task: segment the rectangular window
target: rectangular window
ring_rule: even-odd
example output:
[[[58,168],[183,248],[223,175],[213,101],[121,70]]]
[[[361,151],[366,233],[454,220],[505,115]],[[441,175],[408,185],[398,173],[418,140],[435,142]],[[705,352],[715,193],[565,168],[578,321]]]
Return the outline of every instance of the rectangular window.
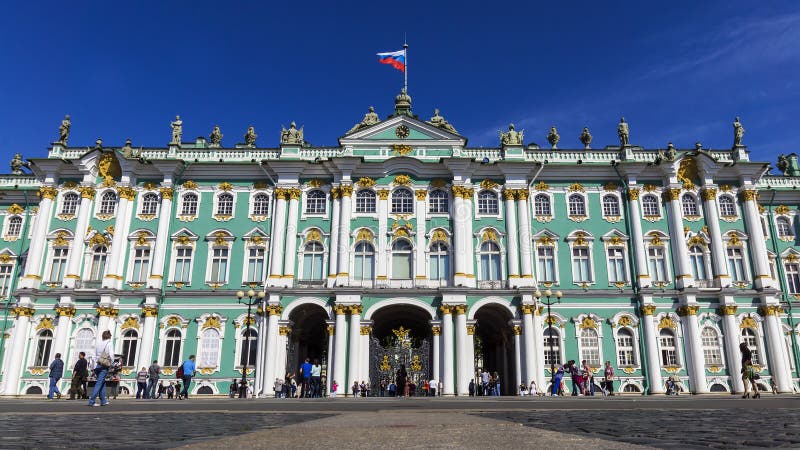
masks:
[[[547,246],[537,247],[537,277],[539,282],[555,282],[555,270],[554,248]]]
[[[630,366],[635,365],[635,362],[633,346],[633,339],[631,335],[627,334],[620,334],[617,339],[618,355],[618,364],[621,366]]]
[[[591,282],[591,268],[589,256],[589,249],[584,247],[572,248],[573,262],[573,281],[578,283]]]
[[[787,284],[788,291],[792,294],[796,294],[800,293],[800,266],[796,263],[787,263],[785,266],[786,270]]]
[[[651,280],[659,282],[667,282],[666,265],[664,250],[662,247],[650,247],[648,250],[648,261]]]
[[[607,252],[608,256],[609,282],[614,283],[627,281],[625,268],[624,251],[622,248],[608,248]]]
[[[48,281],[52,282],[56,282],[60,283],[63,279],[65,273],[67,260],[68,250],[67,248],[58,248],[54,249],[52,262],[50,274]]]
[[[214,248],[212,255],[212,264],[211,268],[210,281],[216,283],[226,283],[228,259],[228,255],[229,251],[228,248]]]
[[[246,282],[253,283],[261,283],[264,273],[265,251],[264,247],[251,247],[248,251],[248,261]]]
[[[737,282],[747,281],[745,274],[742,249],[737,247],[729,247],[727,251],[729,270],[730,276],[732,277],[732,281]]]
[[[192,249],[190,248],[182,247],[177,249],[176,256],[176,263],[174,277],[174,282],[190,283],[191,277],[192,255]]]
[[[12,278],[12,273],[13,265],[5,264],[0,266],[0,297],[7,298],[9,291]]]
[[[133,266],[133,270],[130,281],[133,283],[144,283],[149,275],[150,248],[136,248],[134,252]]]

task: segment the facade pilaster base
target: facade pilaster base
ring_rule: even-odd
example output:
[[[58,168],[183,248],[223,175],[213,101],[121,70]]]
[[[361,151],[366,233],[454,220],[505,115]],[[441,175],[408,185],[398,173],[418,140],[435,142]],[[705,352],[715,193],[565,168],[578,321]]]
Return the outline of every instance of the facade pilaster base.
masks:
[[[471,276],[464,274],[456,274],[454,277],[454,286],[472,287],[473,288],[477,286],[477,283],[475,278]]]

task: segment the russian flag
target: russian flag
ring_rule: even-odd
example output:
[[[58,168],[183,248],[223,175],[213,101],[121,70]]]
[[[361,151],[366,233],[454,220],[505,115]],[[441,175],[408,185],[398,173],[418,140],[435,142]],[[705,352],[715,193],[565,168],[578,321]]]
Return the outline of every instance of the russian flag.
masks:
[[[405,54],[405,50],[398,51],[392,52],[377,53],[379,63],[386,64],[390,65],[401,72],[405,72],[405,63],[406,59]]]

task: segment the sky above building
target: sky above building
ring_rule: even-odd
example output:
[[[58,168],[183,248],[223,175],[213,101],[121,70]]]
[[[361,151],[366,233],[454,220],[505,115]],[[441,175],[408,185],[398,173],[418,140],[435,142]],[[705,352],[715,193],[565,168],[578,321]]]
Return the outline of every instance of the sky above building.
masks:
[[[377,61],[376,52],[400,50],[407,35],[409,91],[415,113],[427,120],[436,108],[474,146],[498,146],[498,132],[512,122],[525,132],[526,142],[546,146],[549,127],[556,126],[562,138],[558,148],[580,148],[579,136],[584,125],[591,129],[594,149],[617,144],[616,125],[622,115],[631,125],[631,144],[663,149],[670,140],[679,148],[692,148],[698,140],[707,148],[731,148],[733,117],[740,116],[752,159],[774,161],[779,153],[797,152],[800,93],[800,3],[793,1],[757,2],[738,1],[608,2],[525,2],[516,6],[470,1],[403,2],[399,3],[306,2],[89,2],[28,2],[11,5],[0,18],[0,52],[3,56],[0,87],[0,157],[9,160],[16,151],[29,158],[45,156],[65,113],[72,116],[71,146],[91,146],[99,136],[107,146],[120,146],[130,137],[135,146],[166,146],[171,136],[170,121],[179,113],[184,123],[184,141],[207,135],[219,124],[225,147],[241,142],[248,126],[255,126],[259,147],[277,147],[281,127],[295,120],[313,145],[337,145],[337,139],[361,119],[371,104],[382,118],[392,112],[394,97],[403,85],[402,73]]]

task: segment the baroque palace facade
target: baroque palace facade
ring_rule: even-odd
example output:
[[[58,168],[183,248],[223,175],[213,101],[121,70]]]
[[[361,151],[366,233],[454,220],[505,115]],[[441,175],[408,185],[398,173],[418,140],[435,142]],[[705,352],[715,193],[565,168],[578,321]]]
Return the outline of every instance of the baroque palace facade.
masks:
[[[69,118],[46,158],[12,161],[13,174],[0,177],[1,234],[0,287],[6,304],[2,339],[2,394],[11,395],[46,392],[47,367],[57,351],[65,357],[67,383],[78,351],[93,352],[94,339],[108,328],[124,366],[121,385],[133,392],[135,371],[157,359],[169,377],[190,354],[197,354],[198,373],[191,391],[200,394],[222,393],[245,369],[261,395],[271,395],[275,378],[296,370],[304,358],[321,359],[329,388],[335,378],[342,394],[355,381],[368,380],[375,386],[405,364],[413,379],[441,379],[444,394],[465,395],[477,369],[499,371],[504,395],[513,395],[520,383],[548,386],[551,363],[584,359],[599,372],[605,360],[611,361],[623,392],[663,393],[666,376],[677,376],[685,393],[742,392],[739,343],[749,345],[765,388],[772,381],[782,393],[797,390],[799,314],[792,307],[800,288],[797,214],[800,203],[800,174],[795,154],[780,160],[781,176],[770,175],[767,162],[751,162],[737,118],[733,149],[645,149],[628,144],[628,124],[619,123],[620,145],[592,150],[588,129],[581,135],[582,149],[560,149],[557,129],[550,129],[548,148],[523,143],[523,133],[509,126],[498,148],[474,148],[437,112],[426,122],[412,113],[410,96],[399,94],[392,114],[382,121],[372,110],[333,147],[310,147],[294,124],[282,132],[279,148],[258,147],[252,127],[241,144],[225,148],[218,128],[207,138],[184,143],[180,118],[173,122],[173,141],[163,148],[103,147],[68,147]],[[236,296],[239,290],[265,293],[250,317]]]

